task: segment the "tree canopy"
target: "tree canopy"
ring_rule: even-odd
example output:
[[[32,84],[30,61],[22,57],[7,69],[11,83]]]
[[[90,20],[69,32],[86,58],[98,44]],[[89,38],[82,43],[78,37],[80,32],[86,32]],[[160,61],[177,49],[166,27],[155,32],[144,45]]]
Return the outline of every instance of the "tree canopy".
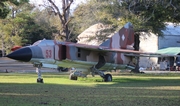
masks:
[[[51,5],[45,4],[42,6],[46,7],[46,10],[47,8],[50,14],[54,14],[58,16],[59,19],[58,22],[61,26],[61,29],[59,29],[59,36],[64,37],[66,41],[69,41],[71,32],[70,33],[69,26],[69,22],[71,21],[70,14],[70,10],[71,4],[75,1],[73,0],[61,0],[60,3],[61,4],[59,4],[52,0],[47,0],[50,4]]]
[[[0,18],[3,19],[1,18],[6,18],[6,17],[10,11],[10,9],[11,11],[10,6],[14,5],[12,6],[18,6],[23,4],[29,2],[29,0],[1,0],[0,3]]]
[[[165,28],[165,22],[170,22],[179,23],[180,21],[180,1],[178,0],[134,0],[130,1],[128,0],[124,0],[123,6],[124,5],[125,5],[129,12],[133,14],[140,19],[142,27],[141,28],[142,30],[147,31],[149,30],[155,33],[156,34],[162,35],[162,34],[161,30]]]
[[[135,31],[136,32],[143,32],[141,31],[148,32],[152,32],[160,36],[162,35],[162,34],[161,30],[165,29],[165,22],[173,22],[175,23],[180,22],[180,1],[178,0],[89,0],[85,3],[80,5],[75,9],[74,16],[75,17],[73,22],[75,22],[73,24],[77,25],[76,29],[78,33],[83,31],[84,29],[93,24],[99,22],[110,25],[117,30],[118,26],[122,25],[127,22],[129,21],[129,22],[133,23]]]
[[[113,32],[119,29],[123,25],[127,22],[133,23],[134,28],[137,35],[143,31],[146,32],[152,32],[158,35],[158,36],[162,35],[161,30],[165,29],[165,22],[169,22],[180,23],[180,0],[88,0],[81,4],[79,4],[73,12],[73,14],[70,14],[70,9],[71,4],[75,1],[71,0],[61,0],[63,1],[61,5],[57,4],[51,0],[47,0],[51,5],[46,5],[44,10],[34,9],[33,5],[28,3],[29,0],[0,0],[0,19],[1,19],[0,28],[1,36],[12,38],[14,37],[14,40],[12,39],[5,41],[7,42],[11,41],[13,45],[14,44],[24,45],[25,44],[31,44],[37,40],[45,38],[50,39],[57,38],[56,34],[57,35],[66,37],[66,41],[71,41],[75,39],[82,32],[87,28],[92,25],[98,23],[102,23],[110,27],[108,34]]]
[[[45,39],[43,38],[49,39],[53,39],[53,35],[52,37],[53,32],[57,32],[56,27],[51,26],[48,22],[46,17],[45,19],[44,17],[44,13],[41,15],[38,9],[34,9],[34,6],[29,4],[30,3],[25,3],[21,5],[13,5],[10,12],[9,13],[6,17],[5,19],[0,19],[0,37],[2,38],[0,41],[1,49],[6,51],[8,53],[14,45],[25,46],[23,45],[28,45],[32,44],[38,40]],[[42,17],[40,18],[38,20],[38,17]],[[42,13],[42,11],[40,12]],[[43,14],[43,18],[42,16]],[[46,14],[47,16],[47,13]]]

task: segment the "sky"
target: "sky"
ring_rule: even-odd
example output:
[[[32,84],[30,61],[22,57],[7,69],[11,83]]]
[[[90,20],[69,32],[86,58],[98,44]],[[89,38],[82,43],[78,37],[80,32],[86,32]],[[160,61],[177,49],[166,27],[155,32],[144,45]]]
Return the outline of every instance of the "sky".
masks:
[[[43,2],[48,3],[48,0],[28,0],[31,2],[29,3],[36,4],[36,6],[41,5],[39,4],[43,4],[45,3]],[[71,9],[74,9],[77,5],[86,1],[87,0],[74,0],[74,1],[71,6]],[[53,0],[51,1],[56,1],[54,2],[60,4],[60,2],[58,2],[62,0]]]

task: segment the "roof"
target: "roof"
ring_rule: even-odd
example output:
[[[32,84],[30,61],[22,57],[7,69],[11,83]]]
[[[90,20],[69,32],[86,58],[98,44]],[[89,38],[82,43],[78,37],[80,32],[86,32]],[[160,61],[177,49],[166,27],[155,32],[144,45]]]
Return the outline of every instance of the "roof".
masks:
[[[165,54],[174,55],[178,55],[180,52],[180,47],[169,47],[167,48],[161,49],[156,52],[156,53]]]
[[[163,35],[180,35],[180,24],[179,23],[175,23],[168,22],[164,23],[166,24],[166,29],[161,31],[165,34]]]

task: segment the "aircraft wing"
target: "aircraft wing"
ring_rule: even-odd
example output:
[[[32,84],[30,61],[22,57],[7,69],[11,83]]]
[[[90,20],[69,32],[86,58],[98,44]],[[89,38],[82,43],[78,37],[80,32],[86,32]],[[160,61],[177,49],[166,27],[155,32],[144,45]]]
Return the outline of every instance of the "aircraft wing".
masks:
[[[169,54],[157,53],[146,52],[138,51],[131,50],[125,49],[113,49],[101,46],[88,45],[82,44],[76,44],[75,46],[82,49],[90,50],[100,52],[113,52],[126,53],[125,56],[129,56],[142,57],[180,57],[180,55]]]
[[[139,54],[143,53],[143,52],[131,50],[125,49],[112,49],[107,47],[101,46],[88,45],[82,44],[76,44],[75,46],[79,48],[89,50],[101,52],[114,52],[127,53],[134,53]]]
[[[164,54],[150,53],[149,54],[147,53],[143,54],[126,54],[124,55],[129,56],[142,57],[180,57],[180,55],[174,55],[168,54]]]

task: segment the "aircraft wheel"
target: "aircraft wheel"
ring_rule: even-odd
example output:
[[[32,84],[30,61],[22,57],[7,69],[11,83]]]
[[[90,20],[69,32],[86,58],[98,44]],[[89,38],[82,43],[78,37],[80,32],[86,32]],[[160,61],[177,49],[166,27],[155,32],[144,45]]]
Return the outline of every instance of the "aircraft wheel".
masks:
[[[69,77],[70,80],[77,80],[77,76],[74,76],[72,72]]]
[[[44,79],[38,78],[37,81],[37,83],[44,83],[43,80]]]
[[[104,81],[107,82],[111,82],[112,80],[112,75],[110,74],[106,74],[104,77]]]
[[[68,72],[68,68],[59,67],[56,69],[60,72]]]

